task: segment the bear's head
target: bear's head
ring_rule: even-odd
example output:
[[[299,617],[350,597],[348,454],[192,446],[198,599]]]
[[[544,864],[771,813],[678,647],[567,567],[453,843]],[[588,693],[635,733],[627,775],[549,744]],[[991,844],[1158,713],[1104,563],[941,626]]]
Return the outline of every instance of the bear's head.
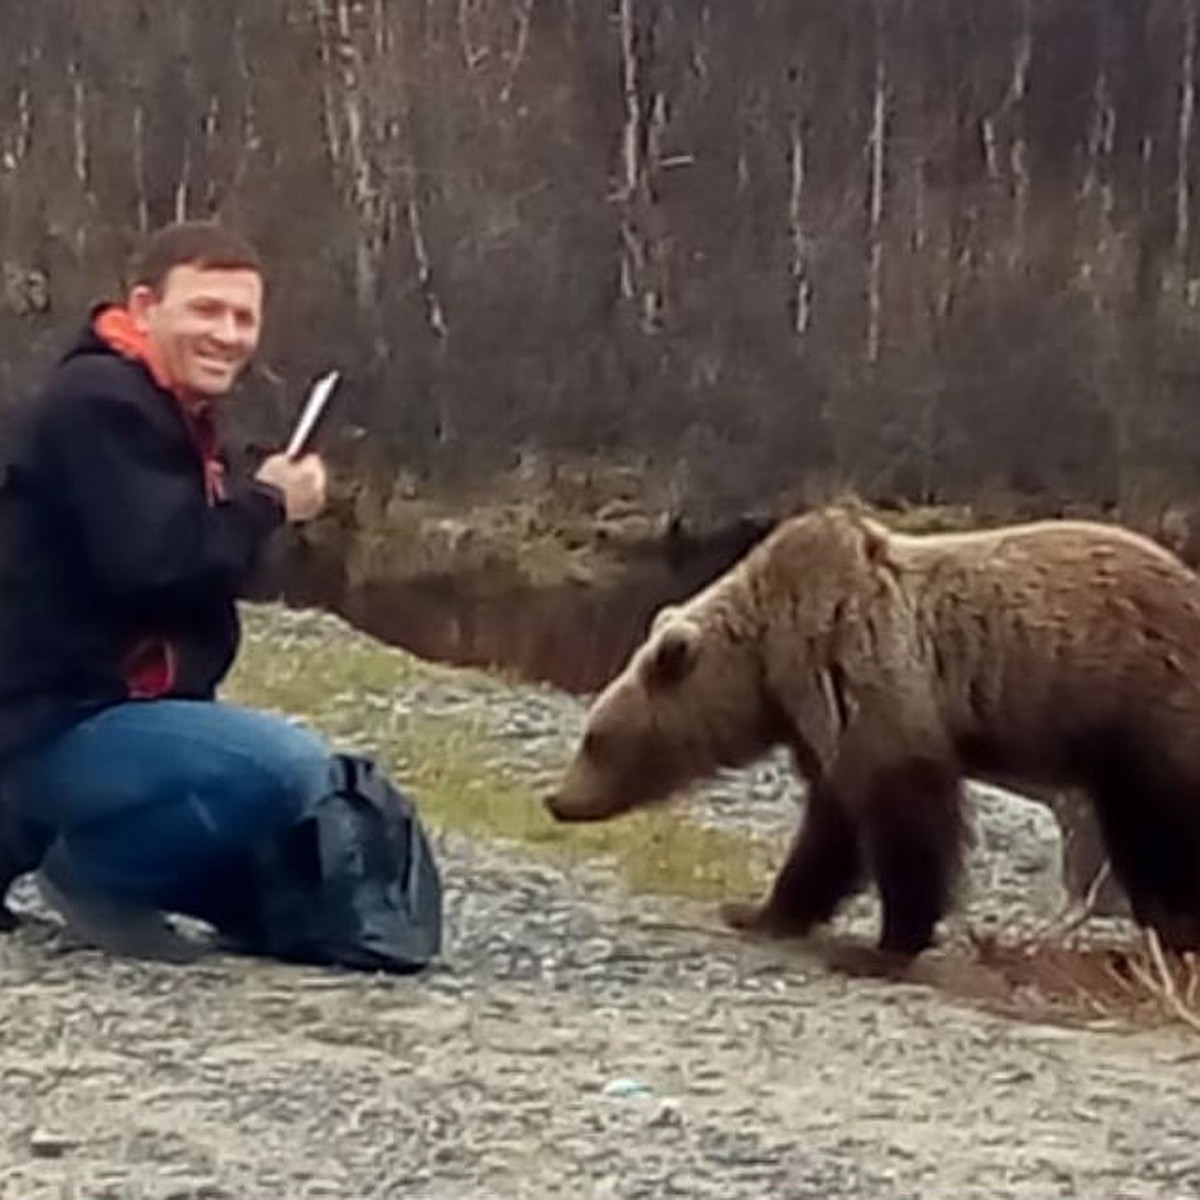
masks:
[[[741,767],[781,742],[792,748],[803,771],[810,775],[832,760],[848,700],[840,693],[846,667],[878,654],[907,610],[887,599],[895,590],[887,530],[851,512],[833,508],[791,518],[712,584],[678,607],[666,607],[656,618],[647,637],[588,712],[583,737],[548,808],[560,820],[599,820],[661,799],[722,767]]]
[[[722,766],[740,766],[758,756],[778,739],[777,720],[763,687],[758,639],[726,610],[718,603],[701,602],[663,610],[656,619],[647,638],[591,706],[582,736],[556,792],[545,802],[552,815],[563,821],[602,820],[668,797],[682,787]]]

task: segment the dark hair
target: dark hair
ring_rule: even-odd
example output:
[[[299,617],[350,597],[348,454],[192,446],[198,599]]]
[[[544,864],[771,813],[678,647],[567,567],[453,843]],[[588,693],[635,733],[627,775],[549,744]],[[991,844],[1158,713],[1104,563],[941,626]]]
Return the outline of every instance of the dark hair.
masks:
[[[250,269],[262,275],[263,267],[259,254],[245,239],[212,221],[194,220],[174,223],[160,229],[151,235],[134,258],[129,273],[130,286],[147,286],[160,292],[171,269],[182,264],[216,269]]]

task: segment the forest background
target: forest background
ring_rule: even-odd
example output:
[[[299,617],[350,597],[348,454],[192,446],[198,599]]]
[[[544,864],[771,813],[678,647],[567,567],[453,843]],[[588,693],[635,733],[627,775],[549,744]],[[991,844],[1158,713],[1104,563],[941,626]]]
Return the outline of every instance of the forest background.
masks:
[[[590,682],[620,656],[649,605],[724,566],[780,510],[847,491],[890,509],[985,521],[1034,512],[1096,511],[1151,530],[1190,552],[1200,449],[1200,221],[1196,100],[1198,0],[806,0],[179,0],[5,0],[0,22],[0,395],[7,404],[30,389],[99,296],[116,294],[125,258],[141,233],[177,216],[220,216],[259,242],[270,265],[270,313],[264,351],[235,410],[237,437],[259,447],[281,440],[312,377],[334,364],[345,374],[327,447],[339,470],[340,503],[287,576],[295,590],[390,621],[389,636],[422,624],[388,580],[456,576],[456,605],[486,564],[552,585],[598,581],[615,546],[658,547],[667,574],[637,591]]]

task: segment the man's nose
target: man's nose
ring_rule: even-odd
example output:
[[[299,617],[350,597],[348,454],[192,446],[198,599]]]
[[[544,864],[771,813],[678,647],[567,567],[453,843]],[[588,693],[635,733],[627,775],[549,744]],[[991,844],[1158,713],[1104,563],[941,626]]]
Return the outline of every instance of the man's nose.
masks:
[[[212,335],[223,343],[234,344],[240,340],[240,332],[234,313],[225,313],[215,318],[211,331]]]

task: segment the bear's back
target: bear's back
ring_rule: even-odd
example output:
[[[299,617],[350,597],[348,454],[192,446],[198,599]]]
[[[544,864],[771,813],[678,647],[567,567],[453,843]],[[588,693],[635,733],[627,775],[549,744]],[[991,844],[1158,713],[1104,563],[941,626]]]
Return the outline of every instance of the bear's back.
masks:
[[[1200,578],[1176,557],[1148,539],[1119,527],[1079,521],[1047,521],[964,534],[897,536],[889,542],[893,565],[931,643],[938,647],[939,689],[951,727],[971,728],[1016,744],[1040,745],[1057,732],[1127,729],[1131,722],[1153,726],[1164,747],[1182,745],[1183,729],[1200,720]]]

